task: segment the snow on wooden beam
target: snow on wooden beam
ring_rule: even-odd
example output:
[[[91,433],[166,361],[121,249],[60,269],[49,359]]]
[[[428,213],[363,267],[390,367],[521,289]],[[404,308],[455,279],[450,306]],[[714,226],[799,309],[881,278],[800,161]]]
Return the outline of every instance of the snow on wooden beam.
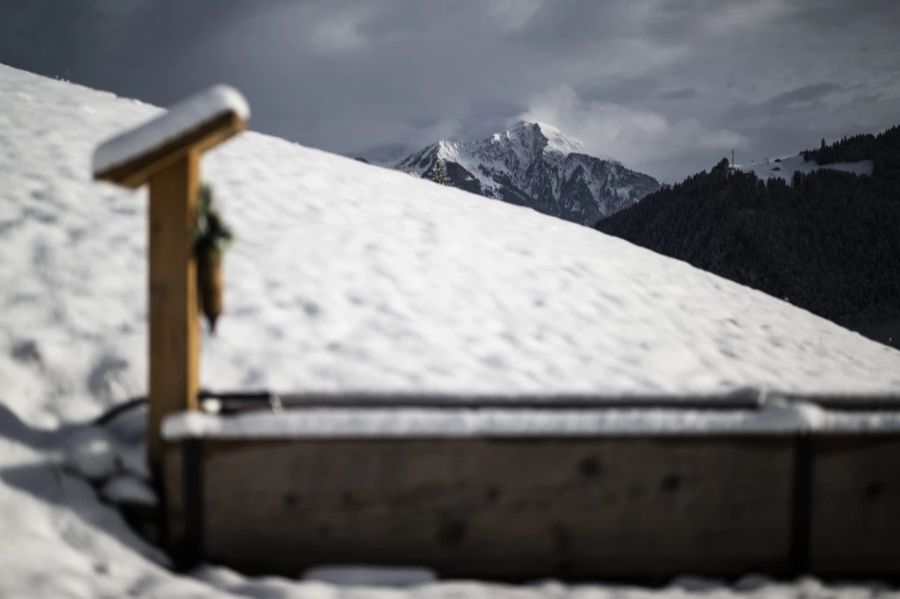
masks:
[[[245,127],[250,113],[248,105],[242,95],[231,86],[217,85],[184,100],[171,107],[167,112],[133,129],[124,132],[102,143],[95,152],[93,160],[94,179],[109,181],[127,187],[136,188],[148,181],[151,176],[184,157],[191,151],[203,152],[242,131]]]
[[[373,407],[367,408],[332,406],[271,412],[262,410],[225,416],[197,411],[169,415],[164,422],[162,434],[167,441],[207,438],[235,440],[349,438],[464,438],[549,438],[645,436],[729,436],[738,438],[755,435],[838,434],[900,434],[900,410],[872,410],[862,411],[828,410],[809,402],[788,402],[776,400],[754,409],[691,409],[672,405],[666,408],[523,408],[514,406],[505,408],[409,407]]]

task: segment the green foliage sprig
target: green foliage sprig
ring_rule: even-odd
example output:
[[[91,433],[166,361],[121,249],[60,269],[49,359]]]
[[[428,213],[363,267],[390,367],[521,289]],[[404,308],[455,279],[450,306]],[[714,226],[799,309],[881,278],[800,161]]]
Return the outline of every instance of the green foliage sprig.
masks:
[[[205,182],[201,184],[199,195],[197,223],[194,241],[194,251],[197,255],[209,252],[224,252],[233,241],[234,237],[232,229],[225,221],[216,203],[212,186]]]

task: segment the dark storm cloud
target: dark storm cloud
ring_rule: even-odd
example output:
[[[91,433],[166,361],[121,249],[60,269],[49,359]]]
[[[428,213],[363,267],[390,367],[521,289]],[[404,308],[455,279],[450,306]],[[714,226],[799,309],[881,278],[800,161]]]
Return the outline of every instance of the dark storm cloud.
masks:
[[[733,106],[728,113],[730,119],[736,122],[745,119],[766,119],[790,113],[802,113],[821,106],[821,102],[828,96],[847,89],[849,87],[830,82],[822,82],[802,86],[776,95],[758,103],[739,103]]]
[[[784,93],[778,95],[763,103],[764,107],[772,109],[779,109],[793,105],[806,103],[820,99],[834,92],[842,89],[842,86],[829,82],[823,82],[814,84],[805,85]]]
[[[339,153],[392,155],[441,137],[483,135],[523,116],[550,121],[582,138],[589,150],[610,155],[669,180],[709,166],[734,149],[748,159],[788,153],[843,134],[881,129],[899,121],[900,3],[880,0],[853,4],[837,0],[670,0],[474,0],[457,2],[230,0],[0,0],[0,62],[164,105],[212,82],[227,81],[243,90],[253,105],[253,128]]]
[[[657,92],[660,84],[656,79],[644,77],[633,78],[608,76],[579,84],[573,87],[583,101],[596,101],[622,103],[626,104],[641,100]]]

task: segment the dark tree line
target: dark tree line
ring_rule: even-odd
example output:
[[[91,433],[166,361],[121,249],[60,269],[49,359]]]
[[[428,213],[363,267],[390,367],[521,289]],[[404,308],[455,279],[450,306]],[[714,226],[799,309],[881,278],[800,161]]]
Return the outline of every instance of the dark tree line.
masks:
[[[819,149],[802,151],[803,158],[824,165],[843,162],[854,162],[869,160],[873,162],[873,179],[896,181],[900,176],[900,126],[895,126],[877,135],[863,134],[844,138],[830,145],[826,145],[823,140]]]
[[[598,223],[596,228],[783,299],[850,328],[865,329],[884,322],[900,320],[900,126],[876,136],[855,136],[804,154],[821,164],[872,160],[875,166],[871,177],[827,170],[795,175],[789,184],[778,178],[763,182],[754,175],[729,169],[727,160],[674,186],[664,188],[631,207]]]

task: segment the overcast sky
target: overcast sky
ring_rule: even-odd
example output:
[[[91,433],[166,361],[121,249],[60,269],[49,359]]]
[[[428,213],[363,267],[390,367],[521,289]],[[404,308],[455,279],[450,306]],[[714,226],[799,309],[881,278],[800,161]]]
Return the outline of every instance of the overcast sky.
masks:
[[[626,0],[611,3],[598,0],[345,1],[233,0],[0,0],[0,62],[164,105],[214,82],[229,82],[245,92],[253,111],[251,128],[328,150],[353,155],[421,146],[441,138],[477,138],[523,117],[545,121],[582,140],[589,151],[615,157],[630,166],[671,182],[710,165],[735,148],[739,162],[790,153],[845,134],[877,131],[900,122],[900,8],[899,0],[760,0]]]

